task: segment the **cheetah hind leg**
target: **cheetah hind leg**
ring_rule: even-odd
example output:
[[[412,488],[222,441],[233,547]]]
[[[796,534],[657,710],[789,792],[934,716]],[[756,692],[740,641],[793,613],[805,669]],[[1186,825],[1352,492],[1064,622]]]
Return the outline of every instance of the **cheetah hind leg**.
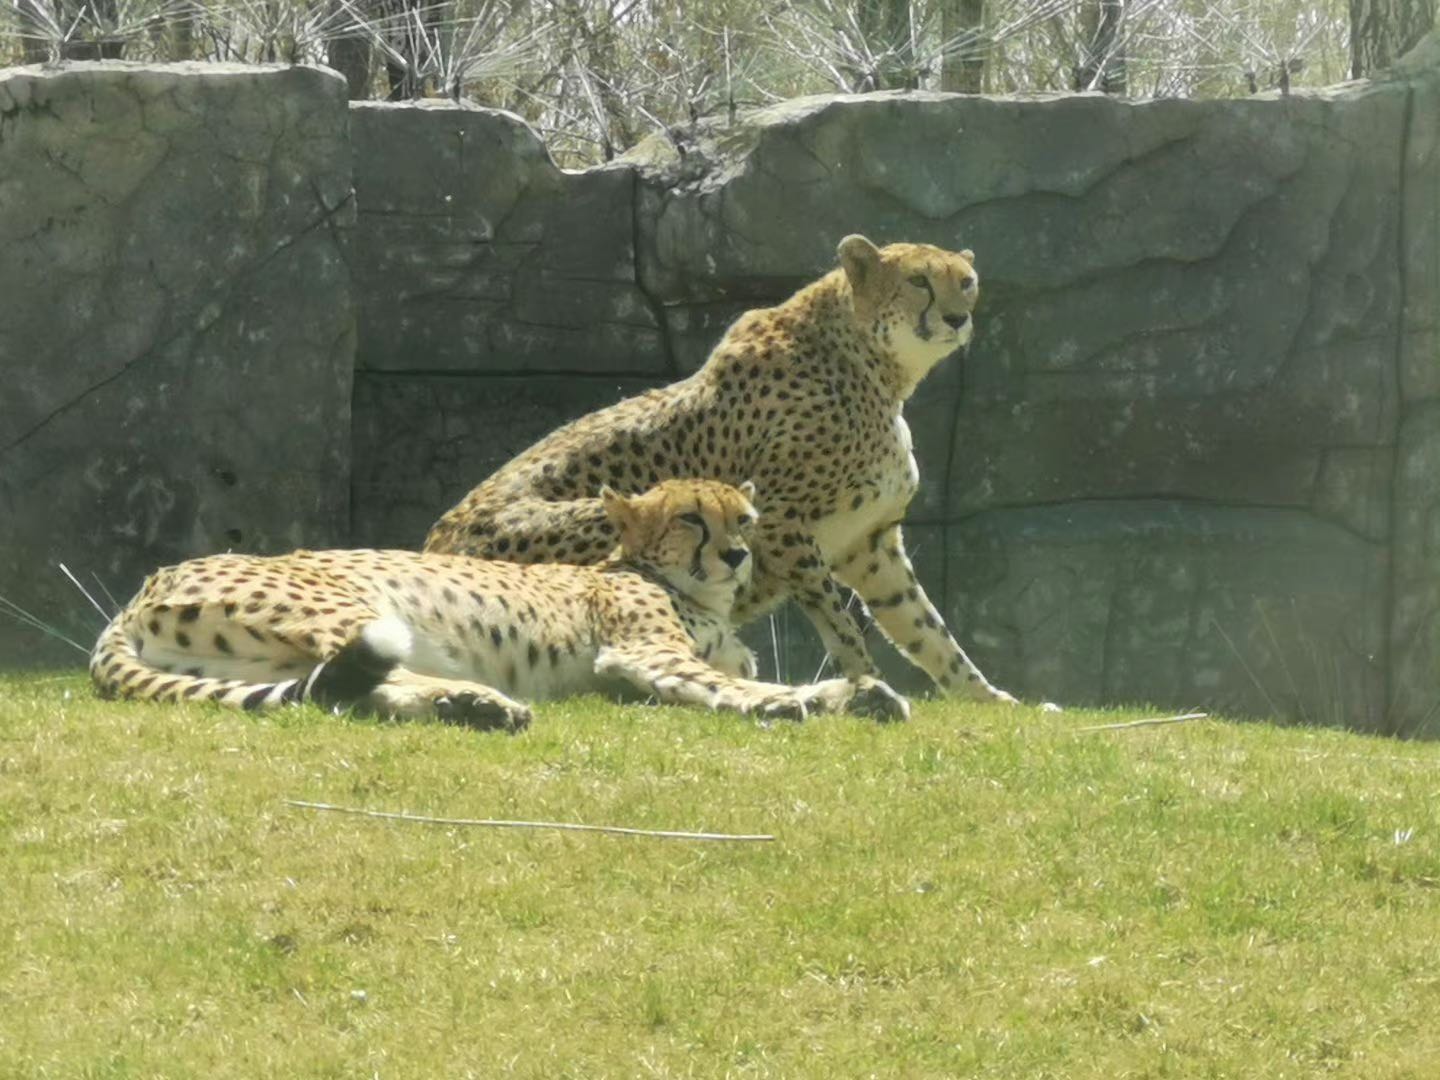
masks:
[[[482,683],[458,679],[445,679],[419,674],[402,667],[396,667],[370,695],[370,706],[380,714],[404,718],[436,718],[446,722],[483,731],[498,731],[514,734],[528,727],[532,718],[531,708]]]

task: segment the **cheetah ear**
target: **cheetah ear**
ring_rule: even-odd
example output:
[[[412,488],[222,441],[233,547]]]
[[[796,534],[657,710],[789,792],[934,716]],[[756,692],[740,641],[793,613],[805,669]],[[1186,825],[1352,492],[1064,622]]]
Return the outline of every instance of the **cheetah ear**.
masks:
[[[851,234],[840,240],[837,251],[844,271],[854,292],[859,293],[868,288],[880,263],[880,251],[868,238],[858,234]]]
[[[972,267],[974,267],[976,260],[974,251],[968,248],[960,250],[959,254],[970,263]]]
[[[747,480],[739,485],[738,489],[743,496],[749,501],[753,502],[756,490],[753,480]]]
[[[622,528],[630,521],[631,515],[630,500],[607,485],[601,487],[599,494],[606,517],[618,528]]]

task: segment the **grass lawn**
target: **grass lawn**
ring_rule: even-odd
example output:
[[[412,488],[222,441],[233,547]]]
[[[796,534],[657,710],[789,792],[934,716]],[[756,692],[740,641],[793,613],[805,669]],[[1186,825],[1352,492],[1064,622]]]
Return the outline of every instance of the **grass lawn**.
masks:
[[[842,717],[764,731],[732,716],[581,701],[541,709],[530,733],[511,739],[426,724],[388,725],[298,709],[259,718],[207,708],[98,703],[79,676],[0,679],[0,1077],[23,1077],[1025,1077],[1437,1077],[1440,1069],[1440,746],[1218,721],[1085,734],[1077,726],[1134,717],[922,703],[910,724],[885,728]],[[286,797],[456,817],[501,817],[773,834],[775,842],[731,844],[411,824],[295,809]]]

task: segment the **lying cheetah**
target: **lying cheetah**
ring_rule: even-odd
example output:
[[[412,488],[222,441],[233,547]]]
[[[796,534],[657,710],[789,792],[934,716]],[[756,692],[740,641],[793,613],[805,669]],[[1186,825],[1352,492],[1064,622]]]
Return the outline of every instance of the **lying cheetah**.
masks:
[[[688,379],[616,404],[562,427],[502,467],[441,518],[426,538],[425,551],[464,553],[521,562],[590,562],[604,557],[614,535],[595,493],[603,483],[630,492],[673,476],[705,476],[733,482],[754,478],[761,515],[754,542],[756,570],[737,598],[735,616],[738,625],[793,597],[805,611],[843,672],[852,676],[876,674],[857,623],[842,601],[836,579],[858,593],[890,640],[944,690],[987,700],[1015,701],[985,679],[949,633],[916,579],[901,537],[901,522],[919,482],[902,406],[933,366],[970,341],[978,284],[973,254],[911,243],[878,247],[854,234],[838,245],[841,266],[777,307],[749,312],[732,325],[700,371]]]
[[[298,552],[273,558],[222,554],[159,570],[103,632],[91,655],[90,674],[102,694],[162,701],[211,700],[252,710],[305,699],[338,706],[357,704],[394,717],[435,716],[479,727],[515,731],[529,725],[531,710],[511,696],[542,699],[630,683],[663,701],[801,720],[807,713],[849,709],[887,719],[908,717],[908,703],[876,680],[833,679],[799,689],[754,681],[754,655],[734,636],[729,616],[737,589],[749,579],[752,564],[746,539],[756,519],[752,487],[670,479],[642,495],[627,497],[604,488],[600,502],[620,545],[600,566],[526,566],[460,556],[365,550]]]

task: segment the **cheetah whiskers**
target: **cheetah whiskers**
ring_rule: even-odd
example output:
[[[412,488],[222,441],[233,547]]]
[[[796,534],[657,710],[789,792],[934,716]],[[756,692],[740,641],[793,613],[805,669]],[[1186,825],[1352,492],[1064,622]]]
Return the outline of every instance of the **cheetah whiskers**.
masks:
[[[60,562],[57,566],[65,576],[80,592],[107,624],[114,616],[114,612],[107,613],[95,598],[75,576],[64,563]]]
[[[57,627],[46,622],[7,597],[0,596],[0,612],[9,616],[20,624],[34,629],[45,636],[51,637],[72,647],[88,657],[90,650],[76,642]]]
[[[823,674],[832,663],[833,657],[827,652],[822,658],[811,680],[812,683],[819,682]],[[873,617],[862,605],[860,614],[866,617],[867,621],[861,623],[857,621],[863,635],[873,623]],[[847,613],[853,613],[859,594],[851,589],[844,608]]]
[[[44,636],[51,637],[75,649],[88,657],[90,650],[77,642],[57,626],[43,619],[8,597],[0,596],[0,611],[21,624],[35,630]],[[69,569],[64,563],[57,563],[58,568],[71,583],[101,616],[102,626],[108,624],[112,617]],[[97,584],[117,612],[120,607],[99,577],[91,572]]]
[[[108,588],[100,577],[93,570],[90,575],[94,580],[99,589],[103,592],[110,604],[113,612],[118,613],[122,606]],[[112,616],[107,616],[107,622]]]

